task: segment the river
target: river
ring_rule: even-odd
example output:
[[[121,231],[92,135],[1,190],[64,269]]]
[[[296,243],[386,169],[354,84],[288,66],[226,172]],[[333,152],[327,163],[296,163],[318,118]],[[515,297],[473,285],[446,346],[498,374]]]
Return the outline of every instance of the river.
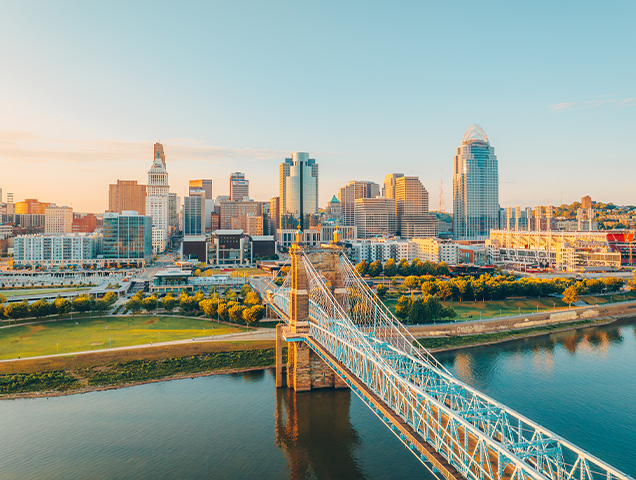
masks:
[[[0,479],[253,479],[392,479],[431,478],[420,464],[358,398],[346,390],[295,394],[285,389],[275,389],[272,370],[155,383],[122,389],[62,397],[0,401]],[[439,354],[438,358],[460,378],[565,437],[630,475],[636,476],[636,348],[636,321]]]

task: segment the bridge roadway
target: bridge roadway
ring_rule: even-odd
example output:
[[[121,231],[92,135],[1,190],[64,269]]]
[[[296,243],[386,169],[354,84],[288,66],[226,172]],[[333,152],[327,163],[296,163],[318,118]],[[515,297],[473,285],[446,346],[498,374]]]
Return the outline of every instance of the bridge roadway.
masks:
[[[359,277],[344,255],[340,256],[340,271],[344,283],[333,283],[333,261],[322,274],[314,268],[308,256],[297,250],[296,270],[304,263],[303,274],[293,270],[280,288],[264,278],[252,283],[263,294],[264,302],[288,324],[284,334],[286,342],[303,342],[336,373],[422,462],[434,474],[450,480],[465,478],[472,480],[523,480],[528,479],[575,480],[630,480],[628,476],[535,423],[456,379],[425,350],[415,348],[412,337],[378,300]],[[304,321],[294,318],[300,311],[306,311]]]

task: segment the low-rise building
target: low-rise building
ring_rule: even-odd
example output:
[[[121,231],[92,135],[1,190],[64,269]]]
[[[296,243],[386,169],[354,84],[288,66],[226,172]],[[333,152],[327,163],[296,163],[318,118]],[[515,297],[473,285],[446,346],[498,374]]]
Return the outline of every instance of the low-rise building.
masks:
[[[419,259],[423,261],[428,261],[438,263],[443,261],[449,265],[454,265],[459,263],[459,244],[451,240],[435,238],[415,238],[411,240],[416,246],[416,254]]]
[[[27,267],[60,268],[72,267],[81,268],[97,264],[97,252],[98,244],[97,237],[84,235],[63,234],[61,235],[25,235],[16,237],[14,244],[14,267],[21,268]]]

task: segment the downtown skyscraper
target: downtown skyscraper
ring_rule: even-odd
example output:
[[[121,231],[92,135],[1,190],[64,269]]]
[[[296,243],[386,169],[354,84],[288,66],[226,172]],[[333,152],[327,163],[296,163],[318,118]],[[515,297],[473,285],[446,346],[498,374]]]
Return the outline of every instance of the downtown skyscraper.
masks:
[[[152,220],[152,246],[154,254],[165,252],[169,239],[170,214],[169,203],[169,193],[168,174],[166,169],[165,158],[162,145],[157,143],[155,146],[155,157],[151,168],[148,172],[148,178],[146,202],[146,214],[151,216]]]
[[[306,217],[318,214],[318,165],[314,159],[310,159],[308,152],[293,152],[291,158],[287,158],[280,166],[280,228],[296,228],[297,220],[301,219],[301,229],[307,226]]]
[[[487,136],[480,126],[473,124],[466,131],[461,144],[457,149],[454,160],[453,181],[453,235],[456,240],[483,240],[489,237],[490,230],[499,228],[499,198],[498,161],[493,148],[490,144]]]

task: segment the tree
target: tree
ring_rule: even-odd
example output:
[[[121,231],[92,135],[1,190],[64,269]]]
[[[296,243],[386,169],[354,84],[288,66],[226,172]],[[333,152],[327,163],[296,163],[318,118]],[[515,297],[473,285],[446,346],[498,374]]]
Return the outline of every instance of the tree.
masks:
[[[195,297],[182,294],[179,298],[179,307],[182,313],[186,313],[191,312],[195,309],[198,303]]]
[[[576,286],[572,285],[564,290],[563,294],[563,298],[562,300],[570,306],[577,301],[579,297],[579,293]]]
[[[383,270],[381,262],[378,260],[376,260],[369,265],[368,270],[368,275],[373,278],[378,276],[381,275]]]
[[[417,276],[411,275],[406,277],[403,283],[403,286],[409,289],[409,291],[416,289],[419,287],[419,279]]]
[[[144,310],[145,310],[149,313],[151,313],[156,310],[158,306],[158,302],[157,297],[153,295],[142,300],[142,306]]]
[[[72,305],[74,310],[83,314],[91,310],[93,306],[93,302],[94,302],[92,298],[86,295],[80,295],[72,300]]]
[[[2,304],[6,302],[7,298],[4,294],[0,293],[0,304]]]
[[[29,307],[26,301],[21,302],[17,302],[9,303],[4,309],[4,314],[7,318],[15,320],[22,318],[24,318],[28,315],[29,311]]]
[[[49,315],[51,311],[51,307],[48,301],[41,299],[31,304],[29,310],[32,316],[39,318]]]
[[[226,320],[228,319],[228,303],[224,302],[219,302],[218,306],[217,307],[217,313],[221,320]]]
[[[402,295],[398,300],[395,311],[396,317],[403,319],[407,317],[409,313],[410,304],[410,300],[407,296]]]
[[[96,300],[94,304],[94,308],[100,315],[100,316],[111,307],[111,304],[105,300],[105,298],[97,300]]]
[[[436,283],[433,281],[425,281],[421,283],[421,288],[420,286],[423,295],[433,295],[437,292]]]
[[[407,260],[405,259],[401,259],[397,267],[399,275],[406,277],[410,274],[410,266]]]
[[[246,308],[242,311],[242,315],[243,319],[248,326],[255,324],[263,318],[265,313],[265,308],[261,305],[253,305],[252,307]]]
[[[360,276],[364,277],[368,272],[368,265],[366,261],[367,260],[363,260],[357,264],[356,265],[356,269],[360,275]]]
[[[245,309],[245,307],[237,303],[236,304],[229,308],[228,313],[230,318],[233,322],[238,323],[243,319],[243,312]]]
[[[211,299],[204,299],[199,302],[199,308],[204,312],[206,316],[211,317],[216,316],[218,303]]]
[[[422,297],[418,297],[410,302],[411,304],[409,309],[409,313],[408,317],[409,323],[414,324],[420,323],[423,321],[426,314],[426,310],[423,304]]]
[[[70,312],[72,306],[70,301],[66,299],[61,297],[57,297],[53,304],[57,313],[61,316],[66,313]]]
[[[104,295],[103,300],[109,305],[107,306],[111,306],[117,301],[118,297],[114,292],[109,292]]]
[[[446,300],[452,295],[452,288],[449,282],[446,282],[442,281],[440,286],[438,287],[437,294],[441,299],[445,301]]]
[[[386,285],[382,284],[381,284],[377,286],[376,291],[377,294],[380,299],[383,299],[385,296],[388,290],[388,288]]]
[[[389,277],[393,277],[398,274],[397,273],[397,267],[396,263],[394,259],[388,259],[384,266],[384,275],[388,276]]]
[[[137,313],[143,308],[142,301],[134,296],[129,300],[125,303],[127,310],[128,310],[134,313]]]
[[[247,284],[244,284],[240,291],[240,295],[245,298],[248,293],[252,291],[252,289],[250,285],[246,283]]]
[[[164,308],[166,312],[172,312],[176,306],[177,302],[177,301],[171,294],[167,294],[163,299],[163,308]]]
[[[259,296],[256,292],[253,291],[249,291],[245,296],[245,298],[243,302],[246,306],[250,306],[260,304],[261,300]]]
[[[228,287],[225,291],[224,293],[224,297],[228,300],[235,300],[237,296],[237,295],[233,290]]]

